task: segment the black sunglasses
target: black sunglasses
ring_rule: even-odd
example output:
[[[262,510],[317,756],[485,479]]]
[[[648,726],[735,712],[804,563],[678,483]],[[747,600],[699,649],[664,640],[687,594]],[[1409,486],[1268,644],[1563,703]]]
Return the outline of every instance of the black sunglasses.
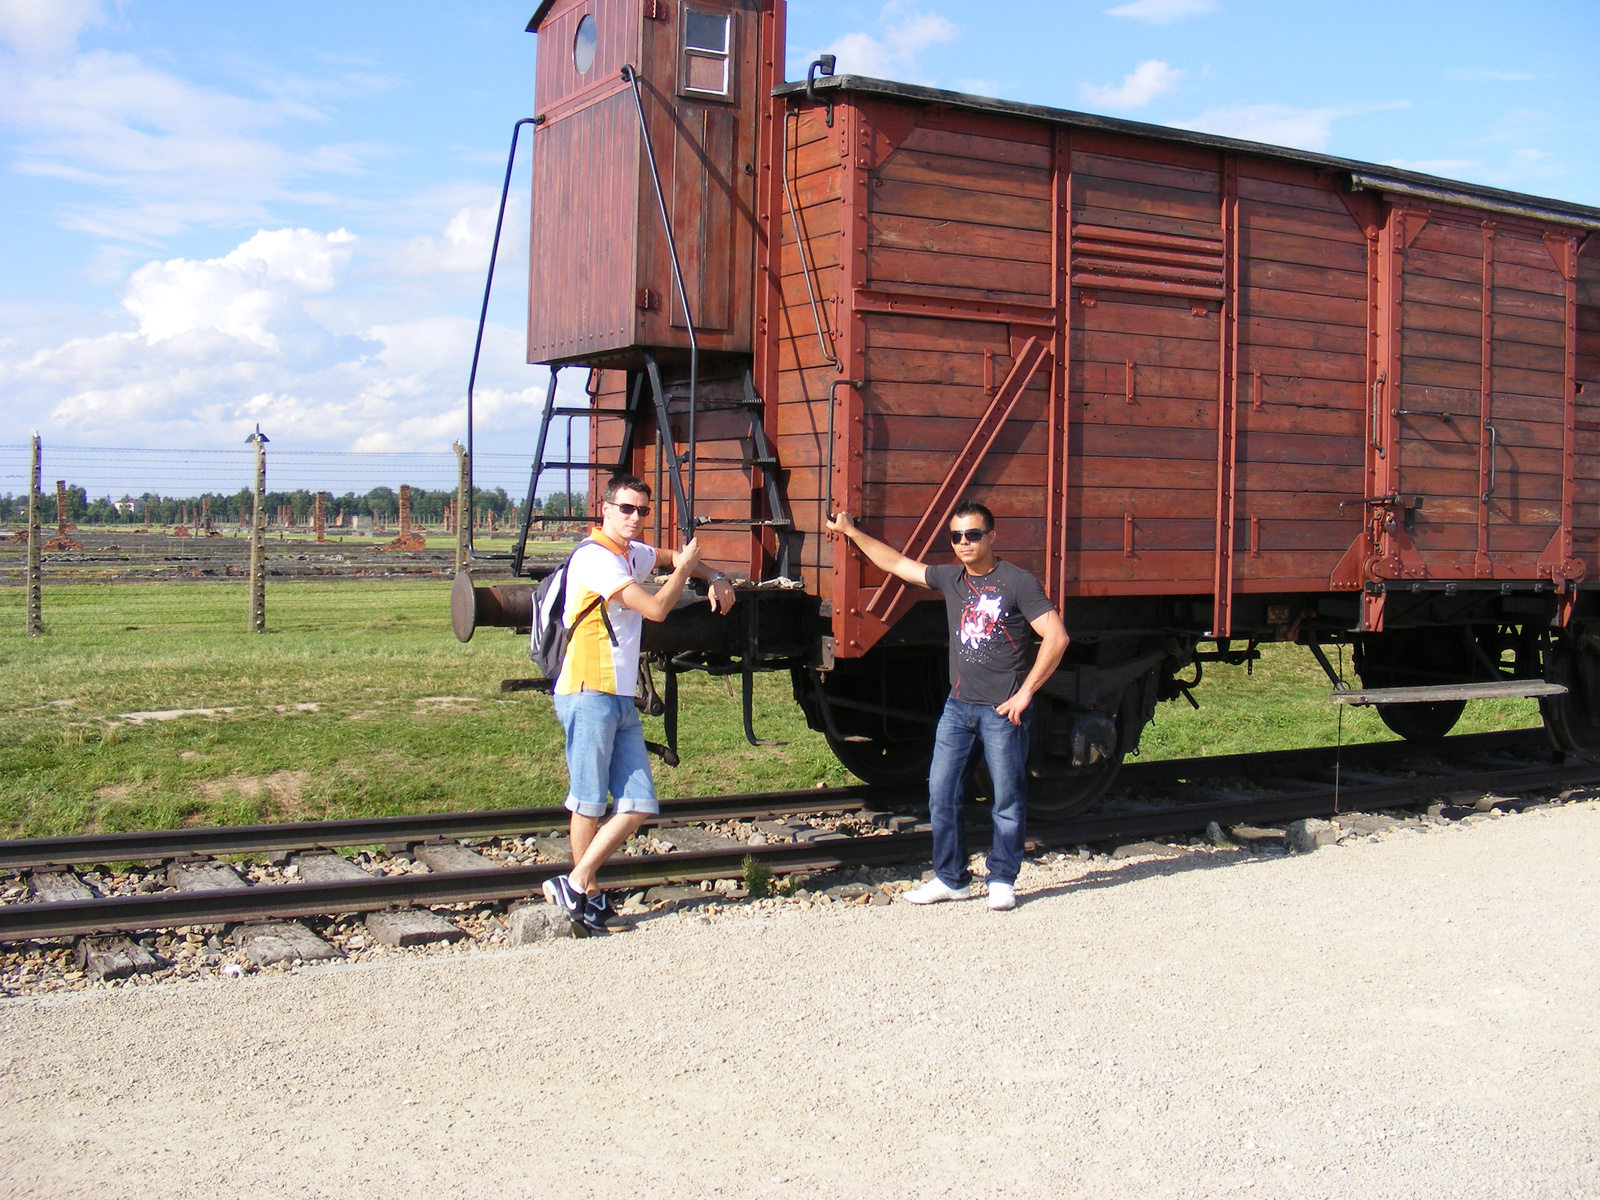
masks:
[[[611,501],[610,504],[626,516],[632,516],[637,515],[642,518],[650,517],[651,505],[647,504],[641,505]]]
[[[963,542],[974,543],[981,541],[991,531],[980,529],[949,530],[949,538],[952,545],[958,545]]]

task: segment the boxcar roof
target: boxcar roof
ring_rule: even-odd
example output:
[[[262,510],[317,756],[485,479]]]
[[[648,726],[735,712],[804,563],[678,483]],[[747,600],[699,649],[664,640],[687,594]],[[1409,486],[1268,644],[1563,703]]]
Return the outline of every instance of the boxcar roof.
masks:
[[[1368,188],[1600,230],[1600,208],[1467,183],[1385,166],[1177,128],[996,99],[861,76],[841,75],[814,81],[817,93],[856,92],[931,105],[935,104],[974,111],[1244,153],[1344,172],[1352,190]],[[807,84],[796,81],[774,89],[774,96],[804,95]]]

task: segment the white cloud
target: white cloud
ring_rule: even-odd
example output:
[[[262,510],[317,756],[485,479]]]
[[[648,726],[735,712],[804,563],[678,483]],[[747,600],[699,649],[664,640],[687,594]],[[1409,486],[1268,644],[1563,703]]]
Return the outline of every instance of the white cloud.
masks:
[[[1337,119],[1354,114],[1359,109],[1334,107],[1304,109],[1272,104],[1262,104],[1210,109],[1190,121],[1170,123],[1175,127],[1213,133],[1261,143],[1318,151],[1325,149],[1331,137],[1333,124]]]
[[[84,28],[101,22],[103,18],[101,0],[0,0],[0,40],[9,44],[17,53],[26,57],[49,58],[69,53],[76,48],[78,36]]]
[[[132,273],[123,304],[138,321],[140,334],[152,344],[194,330],[212,330],[251,341],[273,352],[280,348],[279,333],[286,325],[303,326],[306,322],[302,296],[332,291],[349,261],[353,236],[341,228],[325,235],[304,229],[259,232],[224,257],[198,262],[181,259],[149,263]]]
[[[283,96],[259,100],[197,86],[121,52],[89,51],[61,63],[9,63],[0,65],[0,122],[16,131],[14,169],[24,174],[72,181],[109,198],[79,202],[59,218],[66,228],[148,245],[196,224],[229,225],[270,222],[269,202],[289,197],[290,183],[310,175],[355,172],[374,151],[371,147],[333,144],[295,152],[267,135],[295,122],[320,119],[319,113],[299,99]]]
[[[1137,20],[1152,24],[1167,24],[1184,17],[1216,11],[1216,0],[1133,0],[1128,3],[1105,10],[1108,15]]]
[[[126,277],[120,314],[104,314],[91,328],[81,314],[67,335],[35,326],[0,338],[0,391],[56,444],[232,446],[259,420],[280,448],[444,450],[464,429],[463,393],[476,324],[470,317],[419,315],[438,312],[441,299],[468,284],[442,253],[424,287],[396,276],[392,248],[358,239],[347,231],[285,228],[260,230],[225,254],[208,260],[176,258],[146,262]],[[491,322],[486,332],[477,408],[485,430],[529,439],[542,403],[545,372],[524,365],[522,329]],[[429,242],[436,248],[468,243],[476,219],[468,209]],[[562,391],[581,404],[582,372],[568,372]]]
[[[956,26],[941,15],[905,11],[908,7],[904,0],[892,0],[880,10],[877,22],[878,34],[861,31],[845,34],[827,47],[825,51],[838,57],[837,72],[918,81],[917,54],[931,45],[953,42],[960,33]]]
[[[390,266],[399,273],[409,275],[426,275],[438,273],[482,273],[486,270],[493,241],[497,204],[460,208],[449,221],[441,238],[423,236],[412,239],[393,256]],[[506,224],[508,229],[520,229],[522,221],[520,200],[515,200],[507,205]]]
[[[1146,60],[1118,84],[1101,86],[1086,84],[1080,85],[1080,95],[1086,103],[1102,107],[1123,109],[1141,107],[1159,95],[1172,89],[1184,73],[1161,60]]]

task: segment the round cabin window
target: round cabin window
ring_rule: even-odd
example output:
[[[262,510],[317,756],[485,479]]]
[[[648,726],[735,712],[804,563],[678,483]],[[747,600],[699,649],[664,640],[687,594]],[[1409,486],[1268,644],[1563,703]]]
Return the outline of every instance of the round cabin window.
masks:
[[[597,37],[596,23],[593,14],[586,14],[581,19],[577,27],[573,47],[573,57],[575,68],[579,74],[586,74],[593,65],[596,53]]]

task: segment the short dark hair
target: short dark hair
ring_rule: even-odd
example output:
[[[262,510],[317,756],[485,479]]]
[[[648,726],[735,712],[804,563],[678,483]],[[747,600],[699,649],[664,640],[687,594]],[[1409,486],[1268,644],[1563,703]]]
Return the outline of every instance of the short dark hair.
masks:
[[[951,515],[951,521],[963,517],[976,516],[980,518],[983,524],[983,532],[988,533],[993,532],[995,524],[992,512],[984,505],[975,501],[968,500],[961,503],[954,509]]]
[[[652,496],[652,491],[650,487],[643,479],[631,474],[617,473],[609,479],[603,495],[603,501],[615,504],[617,495],[622,491],[629,490],[641,492],[648,497]]]

